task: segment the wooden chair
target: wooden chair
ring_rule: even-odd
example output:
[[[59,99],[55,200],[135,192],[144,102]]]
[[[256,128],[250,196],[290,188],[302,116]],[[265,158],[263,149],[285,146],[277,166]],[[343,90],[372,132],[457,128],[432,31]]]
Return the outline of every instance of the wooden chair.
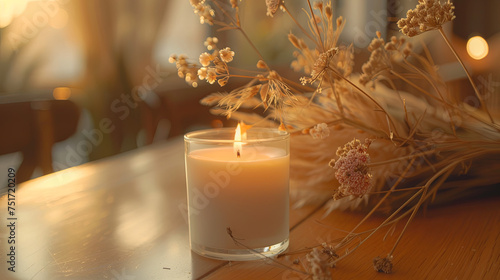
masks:
[[[52,159],[52,148],[54,143],[62,141],[68,138],[75,133],[77,127],[80,114],[80,110],[72,101],[66,100],[42,100],[40,101],[31,101],[9,102],[0,104],[0,130],[2,134],[0,138],[0,155],[18,152],[22,152],[23,158],[21,165],[16,170],[16,182],[20,183],[30,179],[36,167],[40,167],[44,175],[53,172]]]

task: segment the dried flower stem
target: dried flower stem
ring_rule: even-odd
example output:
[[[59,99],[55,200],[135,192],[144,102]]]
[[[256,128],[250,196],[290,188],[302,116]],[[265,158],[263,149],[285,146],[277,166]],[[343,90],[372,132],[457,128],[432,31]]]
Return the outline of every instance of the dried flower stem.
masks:
[[[421,193],[422,193],[424,189],[422,188],[421,187],[419,191],[418,191],[404,203],[387,218],[376,228],[366,237],[362,240],[351,250],[347,253],[338,258],[336,261],[337,262],[346,257],[356,250],[357,249],[376,232],[380,229],[385,226],[403,209]],[[403,215],[398,218],[399,219],[403,217]]]
[[[413,87],[417,90],[425,95],[434,99],[441,102],[445,102],[437,97],[431,94],[424,89],[414,83],[410,80],[406,78],[402,75],[392,70],[388,70],[390,74],[391,74],[402,80]],[[446,104],[448,103],[444,103]]]
[[[213,2],[231,21],[233,25],[234,23],[235,29],[239,30],[249,44],[256,53],[258,56],[260,60],[265,61],[263,57],[257,48],[250,39],[246,33],[241,26],[240,22],[236,20],[230,15],[229,15],[225,9],[221,7],[219,3],[217,1],[213,1]],[[266,67],[268,71],[272,70],[267,66],[266,62]]]
[[[445,101],[440,99],[435,96],[430,94],[425,90],[414,83],[408,79],[401,75],[396,72],[389,70],[390,73],[395,76],[399,78],[405,82],[413,87],[420,92],[425,94],[427,96],[434,99],[435,100],[441,102],[445,105],[450,106],[455,109],[459,110],[463,113],[464,113],[478,121],[479,121],[491,127],[496,130],[500,131],[500,127],[494,123],[485,122],[485,121],[478,117],[472,114],[466,110],[462,110],[458,107],[454,105],[450,104]]]
[[[296,19],[290,12],[284,3],[283,2],[282,6],[287,13],[294,22],[304,34],[305,35],[318,46],[319,46],[317,41],[307,32],[304,28]]]
[[[388,117],[389,121],[394,128],[396,127],[391,117],[383,107],[371,96],[358,86],[348,79],[338,73],[337,72],[336,70],[330,67],[327,68],[329,69],[339,77],[348,83],[360,92],[369,99],[378,107],[379,107],[382,112]]]
[[[389,160],[382,161],[369,163],[368,165],[369,167],[382,166],[388,164],[403,161],[401,160],[413,159],[417,157],[425,156],[426,155],[435,153],[436,152],[432,150],[428,150],[430,151],[427,151],[416,154],[400,157]]]
[[[469,72],[465,66],[463,62],[449,40],[444,32],[444,31],[441,26],[436,30],[438,30],[448,46],[459,62],[464,70],[474,90],[476,95],[489,118],[492,123],[495,123],[482,97]]]
[[[442,183],[446,180],[453,170],[461,161],[476,157],[485,153],[484,151],[479,151],[464,156],[456,160],[442,169],[426,182],[425,186],[413,188],[414,189],[419,189],[415,194],[396,210],[376,228],[372,230],[370,234],[356,245],[353,249],[336,260],[336,263],[349,255],[357,249],[376,232],[381,228],[401,219],[411,212],[411,215],[404,228],[392,249],[388,255],[391,256],[410,222],[423,202],[427,200],[430,196],[435,194]],[[394,187],[386,195],[365,217],[337,246],[338,249],[351,241],[353,232],[360,224],[366,220],[389,194]],[[397,219],[393,220],[391,219],[396,215],[422,192],[422,195],[418,203],[406,212],[400,215]],[[440,181],[436,185],[432,192],[426,193],[432,183],[438,178],[445,173],[446,172],[445,176],[442,176]],[[395,184],[396,186],[402,179],[404,175],[403,173]],[[407,172],[408,168],[404,171]]]
[[[344,111],[340,95],[337,91],[333,91],[334,93],[335,98],[337,105],[338,108],[341,116],[344,116]],[[331,79],[328,79],[330,86],[333,90],[334,86],[333,83]]]
[[[431,85],[434,90],[439,96],[441,100],[445,105],[449,105],[445,100],[441,92],[437,87],[435,83],[430,80],[430,78],[417,67],[412,64],[405,58],[404,59],[405,63],[419,74]],[[445,111],[446,110],[450,120],[450,126],[452,129],[454,135],[456,136],[455,124],[454,123],[452,116],[452,114],[448,107],[445,107]]]
[[[307,1],[311,15],[313,19],[314,27],[315,25],[315,30],[317,34],[321,48],[321,52],[325,52],[326,50],[321,37],[321,33],[319,32],[319,28],[315,19],[315,15],[312,8],[310,1],[311,0],[307,0]]]
[[[388,255],[392,256],[395,250],[406,230],[408,226],[418,211],[420,207],[425,200],[427,190],[434,181],[446,172],[445,176],[442,176],[441,180],[437,185],[441,185],[449,176],[453,170],[458,164],[458,162],[453,162],[453,163],[442,169],[437,173],[433,177],[427,181],[426,185],[424,185],[422,194],[420,199],[413,209],[412,213],[408,219],[405,225]],[[439,187],[434,188],[437,190]]]
[[[369,213],[365,215],[365,217],[352,229],[336,247],[339,248],[343,246],[351,237],[356,229],[364,223],[378,208],[392,192],[399,184],[402,180],[405,174],[409,171],[415,160],[415,158],[413,158],[411,162],[408,165],[402,174],[398,179],[393,185],[389,191],[385,194],[383,198],[379,200],[377,204],[373,207]]]
[[[314,89],[291,80],[282,76],[281,77],[287,84],[292,85],[297,88],[305,91],[306,92],[310,92],[314,91]],[[301,93],[303,92],[298,92]]]
[[[234,237],[234,236],[230,227],[229,227],[225,229],[227,233],[235,243],[236,244],[243,247],[256,254],[262,257],[263,258],[267,259],[280,266],[302,274],[307,275],[309,276],[310,274],[304,271],[302,271],[286,265],[280,262],[279,262],[273,258],[267,256],[246,245],[239,241],[241,239]]]
[[[398,189],[393,189],[385,191],[370,192],[366,194],[368,194],[372,195],[373,194],[384,194],[388,193],[403,192],[409,191],[416,190],[420,189],[422,187],[408,187],[410,188]]]

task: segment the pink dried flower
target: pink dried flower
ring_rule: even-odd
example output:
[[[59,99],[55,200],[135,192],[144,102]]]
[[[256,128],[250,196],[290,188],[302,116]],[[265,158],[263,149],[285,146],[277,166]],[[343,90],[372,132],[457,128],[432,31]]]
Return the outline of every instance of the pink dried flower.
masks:
[[[355,196],[360,197],[369,192],[372,186],[372,181],[373,177],[371,173],[368,165],[370,162],[370,157],[368,153],[368,148],[372,141],[373,140],[367,139],[365,140],[365,144],[361,144],[359,140],[355,139],[342,147],[339,147],[337,151],[338,160],[332,160],[329,165],[335,169],[336,169],[335,176],[340,185],[334,196],[335,199],[339,199],[343,197],[352,195]]]
[[[230,51],[232,50],[228,47],[225,48],[219,51],[220,57],[222,61],[227,63],[232,61],[235,54],[234,51]]]
[[[330,131],[328,125],[325,123],[321,123],[319,124],[318,124],[311,129],[310,128],[309,133],[313,138],[314,139],[322,139],[326,138],[330,135]]]

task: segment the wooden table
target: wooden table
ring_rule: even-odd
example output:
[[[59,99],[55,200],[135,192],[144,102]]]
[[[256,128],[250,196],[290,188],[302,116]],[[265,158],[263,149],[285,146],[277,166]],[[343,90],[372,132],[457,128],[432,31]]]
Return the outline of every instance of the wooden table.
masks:
[[[158,144],[35,179],[18,186],[15,193],[15,216],[8,215],[6,193],[0,197],[0,279],[123,279],[127,280],[138,279],[307,279],[306,276],[285,269],[271,261],[227,262],[203,258],[190,251],[188,241],[188,228],[182,208],[186,200],[182,139],[176,139],[164,144]],[[374,256],[387,254],[403,224],[398,224],[394,235],[383,229],[331,272],[338,279],[500,279],[500,198],[494,197],[431,210],[415,219],[395,252],[394,273],[387,275],[375,272],[371,263]],[[322,206],[308,206],[291,210],[290,252],[340,238],[345,230],[349,230],[362,218],[362,214],[335,212],[324,218]],[[12,234],[7,225],[15,221],[15,273],[8,270],[9,238]],[[278,259],[282,263],[303,270],[304,253]],[[366,226],[375,226],[382,217],[372,219]],[[294,265],[292,261],[298,258],[301,263]]]

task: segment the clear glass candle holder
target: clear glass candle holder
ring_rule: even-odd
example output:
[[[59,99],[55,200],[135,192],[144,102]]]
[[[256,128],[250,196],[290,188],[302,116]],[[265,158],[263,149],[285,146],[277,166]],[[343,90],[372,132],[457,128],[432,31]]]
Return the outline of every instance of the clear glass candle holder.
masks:
[[[234,141],[235,129],[223,128],[197,131],[185,134],[185,161],[187,184],[190,244],[192,251],[204,256],[217,259],[239,261],[259,259],[281,253],[289,246],[289,134],[275,129],[253,128],[246,132],[246,140]]]

